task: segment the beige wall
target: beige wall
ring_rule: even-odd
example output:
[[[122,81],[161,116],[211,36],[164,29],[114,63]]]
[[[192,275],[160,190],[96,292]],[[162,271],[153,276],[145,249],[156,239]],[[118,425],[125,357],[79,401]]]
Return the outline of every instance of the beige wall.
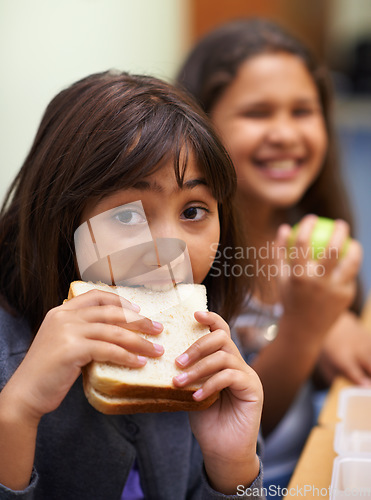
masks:
[[[351,44],[360,37],[365,36],[371,36],[371,4],[370,0],[355,0],[351,1],[347,0],[331,0],[332,15],[329,19],[329,24],[328,28],[332,43],[339,43],[341,47],[348,44]]]
[[[187,47],[187,0],[0,0],[0,136],[1,140],[0,155],[0,200],[2,200],[8,185],[15,175],[27,153],[46,105],[59,90],[81,77],[94,72],[111,68],[151,74],[168,79],[172,77]]]

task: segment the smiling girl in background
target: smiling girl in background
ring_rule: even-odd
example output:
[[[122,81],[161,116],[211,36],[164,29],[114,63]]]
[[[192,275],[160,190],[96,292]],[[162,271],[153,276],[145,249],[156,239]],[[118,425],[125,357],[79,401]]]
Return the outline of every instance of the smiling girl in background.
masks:
[[[250,246],[255,249],[257,287],[253,298],[241,312],[236,328],[243,351],[261,378],[265,395],[262,422],[266,443],[264,462],[266,483],[286,485],[313,422],[313,388],[309,382],[317,362],[321,360],[322,375],[329,380],[335,373],[344,373],[356,382],[369,382],[371,374],[371,339],[349,308],[355,299],[356,278],[361,258],[360,245],[353,240],[344,258],[338,258],[350,229],[350,211],[340,176],[330,116],[330,103],[326,74],[303,45],[272,22],[261,20],[239,20],[217,28],[198,43],[179,72],[178,83],[193,95],[210,117],[234,163],[237,172],[239,209],[244,218]],[[310,237],[318,215],[337,219],[329,246],[336,251],[317,260],[311,258]],[[292,254],[286,251],[292,224],[300,222]],[[281,268],[283,273],[267,273]]]
[[[140,370],[150,357],[162,357],[163,347],[141,337],[137,330],[155,336],[162,331],[163,326],[140,316],[132,323],[137,310],[129,303],[123,305],[116,294],[99,291],[88,292],[65,302],[70,282],[79,278],[73,245],[75,230],[86,221],[112,209],[116,215],[114,238],[119,238],[131,226],[147,221],[153,237],[177,238],[187,245],[195,283],[206,284],[210,310],[221,312],[228,321],[236,314],[249,287],[248,282],[225,277],[213,278],[209,272],[214,259],[211,247],[241,244],[232,203],[236,182],[233,166],[205,118],[199,115],[189,99],[171,86],[154,78],[107,72],[90,76],[74,84],[56,96],[48,106],[28,157],[11,187],[0,217],[0,441],[0,498],[5,499],[163,499],[236,498],[241,489],[249,496],[261,498],[261,474],[256,449],[262,402],[261,384],[255,373],[245,362],[230,337],[228,324],[215,312],[199,312],[194,315],[199,322],[210,327],[211,332],[195,342],[176,362],[182,373],[172,381],[179,388],[203,379],[202,387],[193,397],[200,401],[221,390],[220,398],[205,411],[113,416],[103,415],[92,408],[84,397],[80,369],[93,360],[114,363]],[[140,200],[146,216],[127,208]],[[130,309],[131,325],[125,318]]]

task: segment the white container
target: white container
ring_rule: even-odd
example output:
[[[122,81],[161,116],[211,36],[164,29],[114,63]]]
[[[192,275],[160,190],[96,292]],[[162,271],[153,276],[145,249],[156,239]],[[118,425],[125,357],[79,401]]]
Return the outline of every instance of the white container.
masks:
[[[340,455],[351,453],[366,454],[371,454],[371,389],[359,387],[356,387],[342,390],[339,397],[338,416],[342,421],[336,425],[334,445],[335,451]],[[370,470],[370,478],[371,476],[371,468]]]
[[[330,491],[330,500],[338,500],[348,498],[371,498],[371,455],[360,454],[350,454],[336,457],[334,461]]]

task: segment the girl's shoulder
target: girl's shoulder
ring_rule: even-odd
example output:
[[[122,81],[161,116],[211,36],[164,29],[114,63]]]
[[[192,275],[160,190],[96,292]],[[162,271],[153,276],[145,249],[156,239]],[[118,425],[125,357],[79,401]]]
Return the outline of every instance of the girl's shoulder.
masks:
[[[27,322],[24,318],[18,316],[14,316],[7,311],[2,307],[0,307],[0,387],[2,387],[22,360],[26,353],[32,341],[32,334]]]
[[[258,318],[270,319],[278,321],[283,313],[283,308],[282,304],[278,302],[273,304],[268,304],[263,302],[258,298],[254,296],[248,296],[245,301],[241,310],[240,316],[248,317],[254,321]]]
[[[19,352],[20,349],[28,349],[32,340],[32,333],[26,320],[22,317],[18,315],[12,314],[0,305],[0,341],[3,347],[7,346],[10,353]]]

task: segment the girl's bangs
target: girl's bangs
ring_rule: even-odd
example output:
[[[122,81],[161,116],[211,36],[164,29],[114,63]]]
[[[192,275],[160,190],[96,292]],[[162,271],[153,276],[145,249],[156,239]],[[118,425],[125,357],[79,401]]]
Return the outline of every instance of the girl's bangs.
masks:
[[[161,116],[161,112],[156,120],[152,118],[144,122],[136,132],[128,148],[119,155],[113,165],[113,173],[116,178],[113,182],[117,189],[128,188],[144,178],[158,171],[168,162],[173,161],[174,172],[178,185],[182,187],[186,170],[192,156],[205,179],[215,199],[221,203],[234,194],[236,186],[236,177],[234,169],[228,155],[221,144],[217,143],[214,139],[202,125],[180,115],[169,115]]]

